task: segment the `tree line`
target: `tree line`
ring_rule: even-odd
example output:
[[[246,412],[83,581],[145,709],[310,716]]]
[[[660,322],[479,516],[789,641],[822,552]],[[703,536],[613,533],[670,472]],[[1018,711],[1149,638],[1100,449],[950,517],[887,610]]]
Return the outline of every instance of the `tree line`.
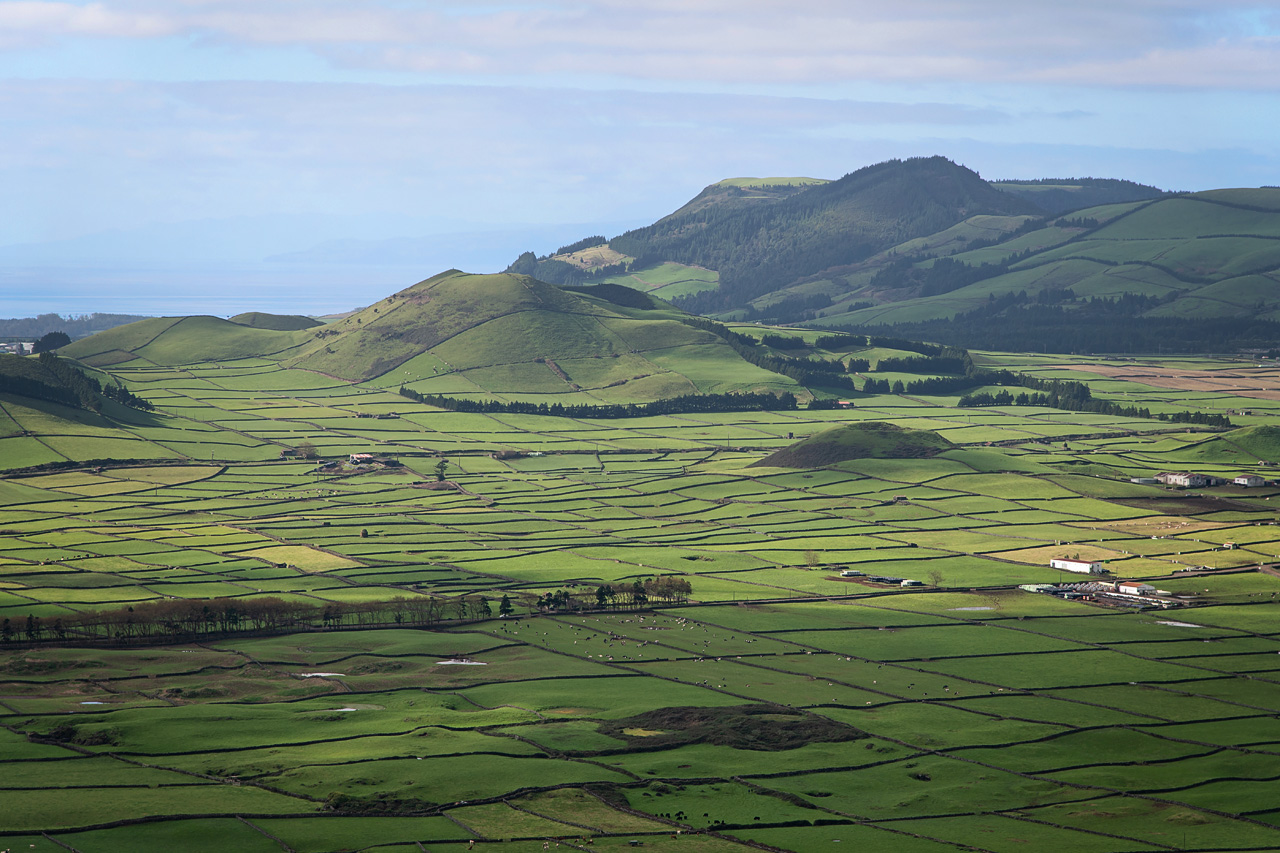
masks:
[[[139,410],[152,411],[154,406],[122,386],[114,384],[103,386],[100,382],[49,351],[40,353],[36,361],[6,354],[0,357],[0,391],[93,411],[101,411],[104,397]]]
[[[1087,383],[1074,380],[1048,379],[1007,370],[977,370],[967,350],[947,349],[946,354],[917,359],[881,359],[876,370],[886,369],[886,363],[893,363],[897,372],[907,372],[906,367],[918,362],[920,367],[949,365],[956,369],[945,371],[959,375],[932,376],[906,382],[869,377],[862,386],[863,393],[892,393],[946,395],[986,386],[1009,386],[1030,389],[1015,395],[1009,391],[966,393],[961,395],[957,405],[961,407],[1011,406],[1035,406],[1108,415],[1230,428],[1234,425],[1227,416],[1212,412],[1186,411],[1152,414],[1148,407],[1126,406],[1113,401],[1094,398]]]
[[[725,340],[741,358],[757,367],[790,378],[805,387],[815,386],[840,388],[852,391],[857,391],[853,378],[847,375],[849,370],[844,363],[838,360],[795,358],[762,352],[756,339],[748,335],[739,334],[716,322],[698,317],[684,318],[686,324],[712,333]]]
[[[1280,322],[1254,316],[1201,318],[1197,319],[1140,316],[1161,303],[1159,299],[1130,293],[1113,299],[1098,297],[1076,300],[1070,291],[1061,291],[1032,299],[1024,291],[991,297],[986,303],[952,318],[896,324],[892,326],[839,326],[840,330],[853,334],[897,334],[941,342],[945,345],[1017,352],[1089,353],[1205,353],[1272,348],[1280,337]]]
[[[571,611],[588,609],[630,608],[644,607],[653,602],[670,603],[686,603],[692,592],[692,586],[686,578],[673,575],[663,575],[635,581],[628,585],[614,586],[610,584],[598,585],[590,596],[562,589],[547,593],[537,598],[535,604],[538,610],[544,612]],[[511,612],[509,599],[505,596],[499,611],[504,615]]]
[[[398,392],[403,396],[420,403],[451,411],[492,414],[521,414],[576,418],[612,419],[709,412],[772,411],[796,410],[799,403],[793,393],[774,394],[769,392],[686,395],[645,403],[593,405],[587,404],[537,403],[489,400],[476,401],[421,393],[402,385]]]
[[[385,601],[313,603],[286,600],[274,597],[252,598],[172,599],[143,602],[115,609],[49,617],[28,616],[24,619],[0,621],[0,642],[99,642],[148,644],[182,642],[214,636],[388,626],[426,626],[446,622],[484,619],[493,615],[489,601],[481,595],[447,599],[399,596]]]

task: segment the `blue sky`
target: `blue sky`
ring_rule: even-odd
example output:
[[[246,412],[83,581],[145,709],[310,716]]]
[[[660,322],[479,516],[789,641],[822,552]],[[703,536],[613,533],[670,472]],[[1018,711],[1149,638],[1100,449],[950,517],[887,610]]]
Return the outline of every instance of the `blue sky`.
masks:
[[[235,299],[253,299],[256,307],[329,310],[361,304],[444,268],[498,269],[523,248],[544,252],[578,236],[652,222],[719,178],[749,174],[836,177],[882,159],[941,153],[990,177],[1123,177],[1173,189],[1280,184],[1280,9],[1275,2],[1120,0],[1046,4],[987,0],[624,0],[519,0],[465,3],[394,0],[0,0],[0,175],[8,202],[0,219],[0,316],[50,310],[229,311]],[[210,302],[208,280],[220,271],[225,285]]]

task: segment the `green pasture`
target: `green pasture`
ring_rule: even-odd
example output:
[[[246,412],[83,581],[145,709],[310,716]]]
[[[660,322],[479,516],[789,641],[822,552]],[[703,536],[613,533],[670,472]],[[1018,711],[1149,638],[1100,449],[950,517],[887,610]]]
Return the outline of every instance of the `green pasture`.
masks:
[[[1126,480],[1156,470],[1261,471],[1272,439],[1264,432],[1148,434],[1164,424],[1043,409],[955,410],[953,398],[859,397],[857,410],[684,414],[640,419],[596,420],[441,412],[394,395],[399,380],[426,391],[460,381],[478,398],[565,386],[512,315],[483,346],[437,345],[450,362],[420,356],[362,388],[312,372],[287,349],[294,333],[229,330],[255,357],[222,364],[181,362],[175,340],[224,332],[218,322],[151,322],[153,344],[121,340],[177,367],[102,364],[160,407],[151,420],[100,417],[0,399],[0,458],[6,466],[128,455],[145,461],[16,474],[0,479],[0,612],[11,632],[0,652],[4,843],[20,850],[49,834],[77,850],[278,849],[384,849],[542,849],[542,839],[606,832],[593,846],[622,849],[633,832],[650,848],[734,849],[734,842],[668,836],[712,826],[783,849],[935,850],[957,842],[985,849],[1143,850],[1159,844],[1190,849],[1277,847],[1276,828],[1240,817],[1266,814],[1280,700],[1272,575],[1231,570],[1270,561],[1278,553],[1267,492],[1203,489],[1232,503],[1197,502]],[[447,625],[222,637],[171,646],[62,646],[27,642],[28,616],[48,620],[148,601],[272,596],[316,606],[478,594],[496,611],[505,594],[519,618]],[[777,375],[733,365],[689,327],[656,331],[620,313],[589,320],[619,356],[595,359],[568,348],[554,359],[573,383],[623,401],[634,384],[676,381],[709,389],[794,387]],[[769,452],[839,423],[872,419],[937,430],[959,445],[933,459],[864,459],[817,471],[749,467]],[[838,721],[869,736],[771,751],[705,739],[648,749],[645,738],[678,734],[697,714],[750,705]],[[1132,614],[1015,590],[1017,583],[1060,581],[1047,558],[1075,551],[1107,557],[1118,577],[1144,577],[1198,606]],[[1098,394],[1156,408],[1266,406],[1083,373]],[[691,603],[627,600],[632,584],[664,574],[689,581]],[[328,462],[358,451],[393,457],[402,467],[319,467],[320,462],[276,459],[306,441]],[[539,612],[538,597],[563,591],[593,609],[599,585],[613,586],[612,607],[587,613]],[[981,358],[1053,376],[1070,358],[990,355]],[[913,591],[839,576],[844,568],[924,581]],[[428,490],[440,453],[458,490]],[[559,336],[586,335],[586,316],[563,316]],[[1219,249],[1212,239],[1176,257],[1188,265]],[[182,815],[181,819],[103,829],[111,821]],[[1193,369],[1241,370],[1239,364],[1168,362]],[[1171,573],[1194,562],[1223,570],[1195,576]],[[333,793],[351,797],[345,811],[324,806]],[[628,739],[603,732],[609,721],[624,721]]]

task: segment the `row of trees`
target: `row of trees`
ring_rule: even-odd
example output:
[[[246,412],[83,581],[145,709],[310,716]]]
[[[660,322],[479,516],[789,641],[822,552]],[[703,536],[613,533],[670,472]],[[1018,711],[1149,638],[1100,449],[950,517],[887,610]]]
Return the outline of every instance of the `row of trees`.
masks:
[[[1098,297],[1079,299],[1065,289],[1032,297],[1023,292],[992,296],[986,304],[951,318],[896,324],[892,328],[896,334],[943,342],[952,346],[1008,351],[1070,353],[1212,353],[1271,348],[1280,337],[1280,322],[1256,316],[1187,318],[1141,316],[1161,303],[1160,298],[1128,293],[1112,299]],[[882,330],[887,327],[842,326],[841,330],[856,334]]]
[[[652,602],[673,603],[685,603],[692,593],[691,583],[684,577],[673,575],[664,575],[635,581],[630,584],[616,587],[610,584],[596,586],[593,597],[563,589],[544,594],[536,599],[535,606],[542,612],[571,611],[591,608],[637,608],[646,606]],[[499,612],[507,616],[511,611],[509,600],[505,595]]]
[[[1020,393],[1015,396],[1005,389],[994,394],[987,392],[963,395],[958,402],[959,407],[1006,406],[1036,406],[1124,417],[1151,419],[1153,415],[1147,407],[1125,406],[1112,401],[1093,398],[1089,387],[1086,383],[1068,380],[1048,380],[1016,374],[1023,386],[1044,389],[1037,393]],[[1182,411],[1171,413],[1158,413],[1153,418],[1174,423],[1187,423],[1229,428],[1233,425],[1229,418],[1217,413],[1198,411]]]
[[[685,323],[717,335],[727,342],[744,360],[762,369],[788,377],[807,387],[815,386],[841,388],[852,391],[857,390],[852,377],[846,374],[852,370],[867,369],[868,363],[864,360],[855,360],[855,367],[848,367],[839,360],[785,357],[762,351],[757,341],[753,337],[737,333],[716,322],[699,318],[686,318]]]
[[[1109,400],[1095,399],[1087,383],[1071,380],[1047,379],[1006,370],[986,371],[976,368],[968,352],[962,349],[938,348],[936,353],[921,358],[881,360],[876,369],[885,369],[888,362],[900,371],[914,363],[952,368],[948,372],[959,375],[926,377],[908,382],[868,378],[861,389],[865,393],[950,394],[985,386],[1008,386],[1025,388],[1037,393],[1022,392],[1015,395],[1009,391],[966,393],[958,401],[958,407],[1012,406],[1036,406],[1124,417],[1151,419],[1228,428],[1232,427],[1231,419],[1218,413],[1191,411],[1152,414],[1149,408],[1123,405]]]
[[[80,641],[147,644],[186,641],[210,636],[388,626],[428,626],[444,622],[481,619],[492,616],[491,604],[484,596],[470,596],[448,599],[400,596],[384,601],[341,603],[308,603],[272,597],[256,598],[170,599],[138,603],[117,609],[43,618],[32,615],[16,622],[7,618],[0,622],[0,642]]]
[[[479,413],[508,413],[577,418],[611,419],[708,412],[771,411],[795,410],[799,407],[796,397],[789,392],[774,394],[769,392],[686,395],[646,403],[603,405],[513,402],[490,400],[477,401],[434,395],[425,395],[402,385],[399,392],[402,396],[420,403],[451,411]]]
[[[27,616],[25,620],[5,618],[0,622],[0,643],[86,642],[150,644],[180,642],[234,635],[402,626],[423,627],[449,622],[489,619],[494,615],[490,600],[482,595],[447,598],[397,596],[383,601],[339,603],[309,603],[272,597],[252,598],[168,599],[139,603],[116,609],[52,617]],[[686,603],[692,591],[691,583],[682,576],[664,575],[635,581],[627,586],[600,585],[590,595],[561,589],[536,597],[524,596],[524,605],[542,611],[569,611],[590,608],[639,608],[654,602]],[[510,595],[502,595],[497,613],[505,617],[516,613]]]

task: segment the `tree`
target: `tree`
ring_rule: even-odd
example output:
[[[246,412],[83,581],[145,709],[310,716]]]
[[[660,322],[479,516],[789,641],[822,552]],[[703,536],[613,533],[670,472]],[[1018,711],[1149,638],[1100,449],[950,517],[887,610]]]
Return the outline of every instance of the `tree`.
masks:
[[[296,446],[296,450],[299,457],[305,459],[316,459],[319,455],[318,450],[314,444],[308,441],[303,441]]]
[[[445,472],[449,463],[447,460],[442,458],[434,466],[437,482],[445,482]]]
[[[66,332],[60,331],[53,331],[44,335],[34,342],[32,350],[33,353],[39,353],[53,350],[71,344],[71,337]]]
[[[816,550],[809,549],[804,552],[805,563],[809,569],[816,569],[820,561],[820,556]]]
[[[510,595],[504,594],[501,598],[498,611],[500,616],[504,617],[509,616],[514,612],[514,608],[509,596]]]
[[[940,587],[944,578],[942,573],[936,569],[928,572],[928,577],[932,586],[936,587]]]

